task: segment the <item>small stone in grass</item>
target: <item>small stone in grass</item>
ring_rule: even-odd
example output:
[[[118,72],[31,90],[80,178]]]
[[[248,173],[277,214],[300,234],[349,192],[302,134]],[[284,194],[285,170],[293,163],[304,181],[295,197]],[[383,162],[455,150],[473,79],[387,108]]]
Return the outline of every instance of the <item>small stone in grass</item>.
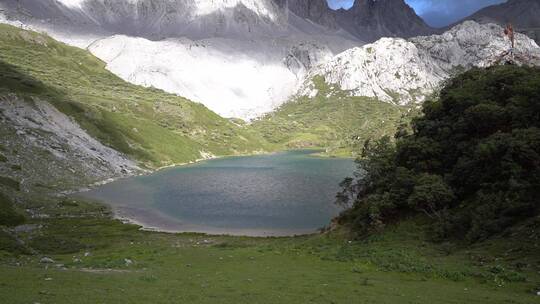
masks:
[[[52,259],[48,257],[43,257],[42,259],[41,257],[40,263],[47,264],[51,264],[56,262]]]

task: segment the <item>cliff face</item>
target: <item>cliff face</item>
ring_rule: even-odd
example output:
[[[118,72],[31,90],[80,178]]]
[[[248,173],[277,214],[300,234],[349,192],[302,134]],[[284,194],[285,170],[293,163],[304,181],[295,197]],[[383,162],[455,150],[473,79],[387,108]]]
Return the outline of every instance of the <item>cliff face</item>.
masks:
[[[356,0],[351,9],[334,11],[328,5],[326,0],[170,0],[163,1],[147,0],[40,0],[5,0],[0,3],[0,14],[5,14],[8,19],[18,20],[26,24],[35,24],[55,32],[64,32],[68,35],[111,34],[120,34],[158,40],[174,37],[186,37],[192,39],[202,39],[216,37],[226,37],[283,36],[291,33],[327,34],[344,33],[365,42],[371,42],[382,37],[400,37],[405,38],[434,32],[403,0]]]
[[[383,37],[399,37],[406,38],[421,35],[425,35],[433,33],[434,29],[430,28],[415,12],[411,7],[406,4],[404,0],[356,0],[352,8],[348,10],[341,10],[337,11],[337,19],[339,24],[345,29],[360,39],[368,42],[372,42]]]
[[[405,38],[434,33],[434,29],[430,28],[415,12],[411,7],[406,4],[404,0],[356,0],[351,9],[347,10],[342,9],[335,11],[329,8],[326,0],[275,0],[273,1],[282,7],[288,6],[289,11],[297,16],[331,29],[341,29],[366,42],[372,42],[383,37],[400,37]]]
[[[288,7],[289,11],[293,13],[299,17],[306,19],[323,26],[332,29],[338,29],[339,27],[336,16],[336,13],[330,9],[326,1],[327,0],[274,0],[282,3]]]
[[[57,31],[63,30],[78,34],[84,34],[102,32],[142,37],[153,39],[160,39],[174,37],[186,37],[199,39],[220,36],[242,36],[265,35],[285,32],[287,28],[287,22],[285,14],[272,0],[215,0],[211,1],[191,0],[169,0],[165,1],[143,0],[120,0],[116,1],[106,0],[6,0],[0,3],[0,9],[4,9],[9,16],[19,19],[26,23],[32,23],[39,19],[55,27]]]

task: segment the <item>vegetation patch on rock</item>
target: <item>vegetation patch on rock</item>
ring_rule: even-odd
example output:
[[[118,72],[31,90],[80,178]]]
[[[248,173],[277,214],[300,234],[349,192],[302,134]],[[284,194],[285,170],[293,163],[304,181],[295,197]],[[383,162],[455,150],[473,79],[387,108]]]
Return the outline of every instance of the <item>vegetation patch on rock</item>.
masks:
[[[314,97],[301,96],[283,105],[275,112],[269,114],[253,122],[252,127],[260,133],[270,143],[282,149],[301,148],[317,148],[326,149],[326,154],[338,156],[351,156],[358,151],[365,140],[394,134],[401,123],[409,120],[411,109],[382,102],[374,98],[357,97],[351,96],[349,92],[338,89],[336,85],[328,84],[323,77],[318,76],[313,79],[317,92]]]

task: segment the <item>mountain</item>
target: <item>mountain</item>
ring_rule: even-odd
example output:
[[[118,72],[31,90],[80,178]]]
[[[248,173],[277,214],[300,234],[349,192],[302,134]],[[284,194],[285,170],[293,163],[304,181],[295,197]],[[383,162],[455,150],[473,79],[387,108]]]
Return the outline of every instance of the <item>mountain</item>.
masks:
[[[515,26],[517,30],[528,35],[540,43],[540,1],[536,0],[510,0],[506,2],[498,5],[490,6],[482,9],[463,20],[473,20],[480,23],[496,23],[502,25],[510,22]]]
[[[351,8],[346,10],[342,9],[335,11],[329,8],[326,0],[273,0],[277,3],[282,6],[286,4],[291,12],[300,17],[331,29],[340,29],[349,33],[364,42],[372,42],[383,37],[400,37],[405,38],[434,33],[436,30],[428,26],[404,0],[356,0]]]
[[[158,1],[150,0],[130,1],[84,0],[72,1],[64,0],[22,1],[8,0],[1,3],[6,22],[21,23],[33,29],[44,30],[55,38],[67,43],[88,49],[108,64],[107,68],[127,81],[144,86],[159,88],[202,103],[222,116],[249,119],[270,111],[289,99],[297,89],[308,69],[334,55],[361,43],[344,30],[332,29],[297,16],[273,0],[217,0],[213,1],[185,0]]]
[[[338,22],[342,27],[350,32],[363,41],[372,42],[382,37],[400,37],[405,38],[434,33],[434,30],[426,24],[404,0],[356,0],[351,9],[347,10],[342,9],[337,11],[337,18]]]
[[[283,148],[323,148],[331,155],[354,155],[362,150],[365,140],[379,138],[385,135],[393,136],[398,126],[405,124],[416,114],[418,108],[426,98],[435,98],[441,86],[454,76],[474,67],[486,67],[492,65],[508,47],[508,42],[500,34],[503,28],[494,24],[479,24],[468,20],[441,35],[421,36],[408,39],[396,38],[382,38],[374,43],[348,50],[326,62],[311,69],[302,88],[294,99],[268,114],[253,122],[251,126],[261,134],[266,140]],[[540,65],[540,49],[534,41],[522,34],[517,34],[518,43],[514,62],[518,65]],[[511,58],[504,57],[503,61]]]
[[[41,1],[27,0],[5,0],[3,5],[10,15],[14,15],[23,22],[33,23],[38,19],[44,21],[46,27],[53,31],[79,34],[113,33],[152,39],[161,39],[165,37],[187,37],[191,39],[200,39],[218,36],[225,36],[273,34],[283,32],[287,29],[286,17],[281,9],[271,1],[245,0],[217,0],[213,1],[187,0],[156,1],[148,0],[123,0],[119,1],[99,0],[45,0]]]
[[[277,3],[282,7],[286,7],[291,12],[297,16],[305,19],[328,28],[335,29],[339,29],[336,12],[329,8],[326,0],[273,0]]]
[[[113,178],[133,175],[147,168],[152,169],[175,164],[186,163],[218,155],[230,155],[252,153],[266,149],[266,145],[259,135],[247,129],[245,125],[225,119],[198,103],[155,89],[139,87],[126,82],[105,69],[105,64],[87,51],[60,43],[43,34],[27,31],[7,25],[0,24],[0,156],[0,174],[22,182],[20,188],[46,192],[51,186],[57,189],[69,190]]]
[[[508,47],[508,43],[501,34],[503,29],[495,24],[480,24],[467,20],[441,35],[421,36],[409,39],[393,38],[382,38],[374,43],[350,49],[338,55],[331,60],[316,67],[310,71],[300,95],[311,96],[317,95],[318,91],[313,80],[317,77],[323,77],[327,83],[332,84],[354,96],[374,97],[384,101],[402,105],[420,103],[436,89],[444,81],[457,72],[476,67],[485,67],[491,65]],[[520,41],[515,52],[531,58],[526,62],[519,63],[536,65],[540,64],[540,49],[536,43],[525,35],[517,34],[516,38]]]
[[[332,11],[324,0],[169,0],[165,1],[145,0],[5,0],[0,3],[0,21],[30,29],[45,31],[53,37],[69,44],[88,49],[95,55],[106,62],[108,69],[125,80],[135,84],[162,89],[201,103],[223,116],[250,119],[274,110],[293,96],[301,86],[309,70],[346,50],[383,36],[402,36],[407,37],[429,31],[419,17],[402,1],[358,1],[350,11]]]
[[[310,96],[299,96],[284,104],[273,112],[251,122],[250,127],[262,135],[265,140],[281,149],[299,149],[312,148],[324,150],[327,155],[347,157],[357,156],[366,140],[394,135],[399,125],[410,117],[410,108],[380,101],[375,98],[352,96],[346,91],[340,90],[338,86],[326,83],[322,77],[316,77],[313,81],[317,91],[316,95]]]

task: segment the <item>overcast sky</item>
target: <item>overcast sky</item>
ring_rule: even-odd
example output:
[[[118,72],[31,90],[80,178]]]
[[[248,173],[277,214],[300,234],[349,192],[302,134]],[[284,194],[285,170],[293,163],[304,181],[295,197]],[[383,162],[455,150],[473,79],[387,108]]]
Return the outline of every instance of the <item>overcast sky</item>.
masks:
[[[473,13],[479,9],[491,5],[506,2],[506,0],[405,0],[409,5],[414,8],[417,13],[430,25],[436,27],[440,27],[448,25],[461,19]],[[355,0],[328,0],[331,7],[335,9],[342,7],[345,8],[350,8]]]

